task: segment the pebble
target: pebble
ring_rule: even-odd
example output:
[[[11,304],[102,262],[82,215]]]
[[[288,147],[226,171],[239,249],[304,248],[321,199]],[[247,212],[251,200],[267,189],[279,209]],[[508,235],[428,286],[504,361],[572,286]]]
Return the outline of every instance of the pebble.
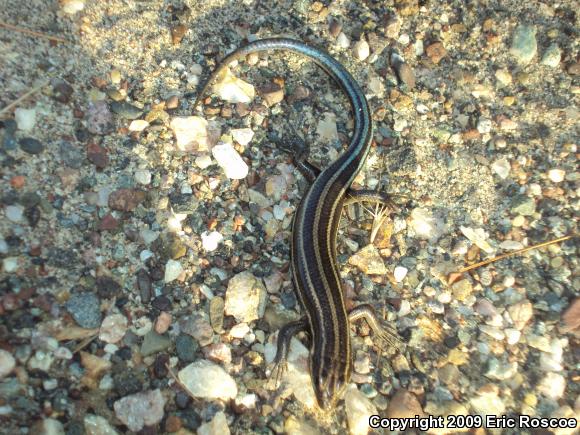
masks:
[[[473,287],[471,283],[468,279],[464,279],[454,283],[451,288],[452,289],[453,295],[456,299],[460,301],[464,301],[471,295],[473,291]]]
[[[512,199],[511,208],[511,212],[514,214],[518,214],[524,216],[530,216],[535,213],[536,205],[534,199],[526,196],[527,195],[519,195]]]
[[[184,270],[180,262],[175,260],[170,259],[166,264],[165,269],[164,278],[164,282],[168,283],[173,281],[179,277]]]
[[[72,143],[68,141],[59,141],[58,150],[60,161],[65,165],[71,168],[75,169],[79,169],[83,165],[84,155],[80,147],[76,146]]]
[[[382,258],[379,253],[378,249],[373,244],[369,244],[353,255],[349,258],[348,263],[359,268],[364,273],[370,275],[383,275],[387,273],[387,269]]]
[[[85,116],[87,130],[91,133],[99,135],[105,135],[111,133],[113,130],[114,126],[112,114],[108,106],[105,101],[97,101],[89,103]]]
[[[147,169],[139,169],[135,171],[134,177],[136,182],[143,185],[149,185],[151,181],[152,177],[151,171]]]
[[[341,31],[337,37],[336,42],[339,48],[345,49],[349,47],[350,45],[350,41],[348,37],[342,32]]]
[[[85,292],[83,293],[77,293],[72,295],[66,304],[66,308],[78,325],[84,328],[97,328],[101,325],[100,300],[94,293]]]
[[[121,117],[129,120],[133,120],[139,118],[143,113],[143,109],[124,101],[120,102],[116,101],[112,101],[110,106],[111,110],[115,113]]]
[[[537,51],[536,30],[534,26],[528,25],[518,25],[514,33],[510,49],[510,53],[514,56],[519,63],[526,64],[532,60]]]
[[[108,199],[108,205],[111,209],[126,212],[133,211],[139,204],[145,200],[146,195],[144,191],[136,189],[119,189],[109,194]]]
[[[245,146],[249,144],[254,136],[254,132],[252,129],[248,128],[242,128],[240,129],[235,129],[231,130],[232,138],[239,144]]]
[[[203,154],[203,155],[196,157],[195,162],[196,166],[201,169],[205,169],[213,164],[211,157],[212,156],[206,155],[208,154]]]
[[[354,384],[350,384],[346,387],[345,396],[345,408],[350,435],[365,435],[370,431],[369,418],[373,415],[377,415],[378,411],[372,402],[360,392]]]
[[[203,248],[208,252],[211,252],[217,249],[219,245],[224,239],[222,234],[216,231],[207,232],[207,231],[201,234],[202,244]]]
[[[402,266],[396,266],[394,270],[394,277],[396,282],[402,282],[403,280],[406,276],[408,272],[408,269]]]
[[[0,349],[0,380],[4,378],[10,374],[15,367],[16,363],[15,359],[10,352],[6,351],[7,350]]]
[[[225,300],[225,313],[234,317],[239,322],[249,322],[261,318],[264,314],[267,298],[267,292],[262,280],[257,278],[251,272],[245,271],[234,276],[229,280]]]
[[[553,400],[557,400],[562,397],[566,388],[566,381],[565,377],[558,373],[548,372],[544,376],[540,381],[537,387],[537,391],[547,397]]]
[[[229,68],[225,68],[223,72],[217,77],[217,80],[213,88],[213,92],[221,98],[221,99],[231,103],[249,103],[255,98],[255,91],[254,86],[234,76]]]
[[[524,246],[521,242],[510,240],[504,240],[499,246],[500,249],[507,250],[518,250],[523,248]]]
[[[178,151],[184,151],[207,152],[215,142],[215,136],[212,132],[207,121],[199,116],[191,116],[187,117],[176,117],[171,120],[170,125],[175,137]]]
[[[33,155],[39,154],[44,150],[44,146],[41,142],[34,138],[26,137],[19,140],[20,147],[23,151]]]
[[[194,337],[201,346],[206,346],[213,342],[213,329],[210,323],[201,315],[197,314],[180,319],[179,324],[181,331]]]
[[[542,58],[541,63],[543,65],[548,66],[556,69],[559,65],[561,60],[561,51],[557,44],[551,44],[546,50]]]
[[[331,113],[324,113],[324,118],[319,120],[316,132],[319,136],[321,141],[328,143],[328,142],[332,142],[338,139],[338,134],[336,120],[336,116]]]
[[[224,316],[224,312],[225,302],[223,298],[219,296],[215,296],[210,301],[209,311],[210,323],[213,329],[216,333],[220,333],[223,328]]]
[[[274,83],[269,83],[260,87],[258,90],[261,96],[268,107],[271,107],[283,101],[284,97],[284,88],[279,85],[280,84]]]
[[[501,415],[505,413],[505,405],[502,400],[498,395],[498,389],[494,386],[485,386],[480,389],[477,396],[468,401],[475,412],[481,415]]]
[[[506,338],[507,343],[511,345],[514,345],[518,343],[521,337],[521,332],[516,329],[510,328],[506,328],[504,331]]]
[[[495,161],[491,166],[493,171],[502,179],[506,179],[509,175],[511,168],[511,166],[509,162],[506,157],[503,157],[498,160]]]
[[[577,298],[573,300],[565,311],[562,315],[562,325],[560,329],[562,333],[566,333],[574,331],[580,328],[580,298]]]
[[[17,108],[14,113],[14,118],[18,128],[20,130],[27,132],[31,131],[34,127],[36,123],[36,109],[29,109]]]
[[[124,336],[126,332],[128,324],[127,318],[121,314],[111,314],[106,317],[103,321],[100,328],[99,335],[99,339],[107,343],[116,343],[120,341]]]
[[[203,352],[205,357],[212,361],[227,364],[231,363],[232,359],[232,355],[230,347],[224,343],[215,343],[210,345],[203,348]]]
[[[222,143],[212,147],[212,154],[220,167],[224,170],[226,177],[233,179],[244,179],[248,174],[249,170],[248,166],[231,144],[227,143]]]
[[[220,399],[224,400],[236,398],[238,390],[235,380],[220,366],[208,360],[199,360],[190,364],[178,372],[178,378],[190,394],[196,397],[208,399]]]
[[[162,311],[159,315],[155,321],[155,332],[159,334],[165,334],[171,325],[171,319],[172,321],[171,313],[166,312]]]
[[[530,301],[524,300],[519,302],[508,307],[508,312],[517,330],[522,331],[525,326],[531,319],[533,315],[533,307]]]
[[[504,86],[508,86],[511,85],[512,81],[512,76],[510,72],[506,69],[500,69],[496,70],[495,75],[496,79]]]
[[[407,86],[410,90],[414,89],[416,83],[416,79],[414,71],[412,67],[407,63],[404,60],[397,52],[393,52],[391,56],[391,64],[396,73],[399,80]],[[419,106],[417,109],[419,110]]]
[[[140,349],[141,356],[148,356],[162,351],[168,348],[171,344],[171,340],[167,337],[165,335],[161,335],[152,330],[151,330],[144,335],[143,342]]]
[[[430,58],[433,63],[438,64],[443,58],[447,56],[447,51],[441,42],[435,42],[426,47],[425,51],[426,55]]]
[[[19,223],[23,221],[24,213],[25,208],[20,205],[9,205],[5,207],[5,212],[6,218],[12,222],[17,223]]]
[[[561,169],[552,169],[548,171],[548,176],[551,181],[555,183],[559,183],[563,181],[564,181],[566,173],[567,172]]]
[[[401,28],[402,23],[400,19],[398,17],[394,16],[388,19],[385,25],[385,34],[388,38],[397,39],[399,35]]]
[[[361,39],[354,44],[353,49],[353,53],[356,59],[360,61],[363,61],[369,57],[370,53],[370,49],[369,45],[366,40],[362,39]]]
[[[150,125],[148,121],[144,120],[133,120],[128,127],[129,131],[134,132],[140,132],[147,128]]]
[[[18,257],[7,257],[2,260],[2,263],[4,271],[4,272],[8,273],[12,273],[18,270]]]
[[[479,228],[473,229],[468,227],[460,226],[460,229],[464,236],[481,249],[485,252],[489,254],[494,253],[495,251],[486,239],[487,239],[487,235],[483,229]]]
[[[73,15],[80,11],[84,9],[84,0],[61,0],[60,4],[62,8],[63,12],[67,13],[65,14]]]
[[[185,334],[180,334],[176,339],[175,343],[177,355],[180,361],[187,363],[193,362],[196,358],[196,353],[199,347],[197,343],[194,338],[189,335]]]
[[[57,80],[53,82],[52,87],[53,85],[52,92],[52,97],[57,101],[64,104],[68,104],[71,98],[74,91],[71,85],[69,85],[65,80]]]
[[[155,425],[161,421],[164,415],[164,407],[166,400],[159,389],[142,392],[124,397],[114,403],[115,416],[132,431],[140,431],[145,426],[151,426]]]
[[[230,435],[231,432],[227,423],[226,414],[222,411],[218,411],[214,416],[211,421],[203,424],[197,429],[197,435]]]
[[[432,239],[433,240],[439,238],[443,233],[444,229],[444,225],[442,221],[434,216],[428,209],[416,208],[411,213],[410,227],[414,232],[416,237],[426,240]]]
[[[91,414],[86,414],[83,420],[84,428],[86,432],[86,435],[119,435],[119,432],[103,417]],[[79,435],[83,433],[80,431]]]
[[[420,403],[414,394],[404,389],[400,389],[394,394],[389,403],[386,412],[386,417],[391,418],[415,418],[416,415],[421,417],[425,415]]]
[[[106,149],[97,144],[91,141],[87,146],[87,157],[90,162],[94,164],[97,168],[102,169],[108,166],[109,160],[108,154]]]

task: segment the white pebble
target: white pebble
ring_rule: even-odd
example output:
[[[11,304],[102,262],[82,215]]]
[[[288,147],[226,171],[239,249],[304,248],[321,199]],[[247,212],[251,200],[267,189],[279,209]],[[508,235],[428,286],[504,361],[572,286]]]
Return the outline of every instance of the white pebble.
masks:
[[[195,161],[196,167],[197,165],[200,169],[204,169],[212,165],[212,163],[211,156],[207,155],[208,154],[204,154],[197,157],[196,157]]]
[[[208,128],[208,122],[203,118],[196,116],[191,116],[187,117],[176,117],[171,121],[170,126],[175,136],[177,148],[180,151],[205,151],[209,150],[210,146],[213,141],[213,139]]]
[[[491,166],[493,171],[502,179],[506,179],[509,175],[511,168],[509,161],[504,156],[500,159],[495,161]]]
[[[489,118],[479,117],[477,125],[477,129],[481,134],[490,133],[492,128],[492,122]]]
[[[209,252],[216,250],[219,244],[219,243],[223,241],[223,235],[216,231],[207,232],[207,231],[201,234],[202,244],[204,249]]]
[[[0,349],[0,379],[2,379],[12,372],[16,364],[16,362],[12,354],[7,351]]]
[[[231,179],[242,179],[246,177],[249,170],[248,166],[231,144],[225,143],[221,143],[212,148],[212,155],[220,166],[224,170],[227,177]]]
[[[113,314],[106,317],[103,321],[100,328],[99,335],[99,339],[107,343],[116,343],[120,341],[124,336],[127,329],[128,323],[127,319],[124,315],[120,314]]]
[[[550,372],[545,374],[537,388],[539,392],[545,396],[554,400],[557,400],[562,397],[566,388],[566,378],[559,374]]]
[[[22,206],[18,205],[8,205],[10,206],[6,206],[5,211],[6,217],[11,221],[17,223],[21,222],[23,219],[24,208]]]
[[[252,85],[234,76],[227,67],[220,75],[218,78],[218,82],[214,85],[213,90],[221,99],[231,103],[249,103],[255,98],[255,90]]]
[[[173,281],[179,277],[183,271],[183,268],[180,262],[175,260],[170,259],[167,263],[165,269],[164,281],[167,283]]]
[[[339,47],[345,49],[349,47],[350,43],[350,41],[348,37],[342,32],[337,36],[336,42]]]
[[[3,262],[3,268],[4,272],[8,273],[12,273],[18,269],[18,257],[8,257],[3,259],[2,264]]]
[[[504,330],[504,331],[506,338],[507,343],[511,345],[518,343],[521,337],[521,333],[518,329],[508,328]]]
[[[82,0],[62,0],[61,5],[64,13],[72,15],[77,13],[84,9],[84,1]]]
[[[244,322],[243,323],[239,323],[235,325],[230,329],[229,334],[232,338],[238,338],[240,339],[244,337],[250,332],[250,328],[248,324]]]
[[[199,360],[190,364],[178,372],[178,378],[190,394],[196,397],[211,399],[232,399],[237,396],[238,390],[235,380],[220,366],[208,360]]]
[[[148,122],[144,120],[133,120],[129,126],[129,131],[136,132],[140,132],[142,131],[149,126],[149,122]]]
[[[136,171],[134,177],[137,182],[141,184],[146,185],[150,184],[152,177],[152,175],[150,171],[146,169],[140,169]]]
[[[404,33],[399,36],[398,41],[401,45],[405,46],[409,44],[410,40],[410,38],[408,34]]]
[[[563,181],[565,177],[566,172],[564,170],[558,169],[552,169],[548,171],[548,176],[551,181],[555,183],[559,183]]]
[[[523,248],[525,246],[520,242],[511,240],[507,240],[502,242],[499,246],[501,249],[508,250],[518,250]]]
[[[402,118],[396,118],[393,126],[393,130],[397,132],[401,132],[408,126],[408,122],[406,119]]]
[[[394,277],[396,282],[402,282],[403,280],[406,276],[408,272],[408,269],[402,266],[396,266],[394,270]]]
[[[244,146],[249,144],[252,139],[254,135],[254,131],[252,129],[248,128],[244,128],[240,129],[233,129],[231,132],[233,139],[239,144]]]
[[[354,47],[353,48],[354,57],[360,61],[364,61],[370,54],[370,48],[367,42],[363,39],[361,39],[355,43]]]
[[[34,128],[36,121],[36,109],[29,109],[17,108],[15,111],[15,120],[19,129],[23,131],[30,131]]]

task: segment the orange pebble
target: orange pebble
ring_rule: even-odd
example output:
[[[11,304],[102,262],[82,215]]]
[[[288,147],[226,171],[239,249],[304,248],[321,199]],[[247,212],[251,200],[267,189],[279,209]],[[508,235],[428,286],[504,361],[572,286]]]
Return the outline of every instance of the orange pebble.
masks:
[[[13,176],[10,181],[11,186],[17,189],[19,189],[23,187],[25,185],[26,177],[22,175],[15,175],[17,176]]]

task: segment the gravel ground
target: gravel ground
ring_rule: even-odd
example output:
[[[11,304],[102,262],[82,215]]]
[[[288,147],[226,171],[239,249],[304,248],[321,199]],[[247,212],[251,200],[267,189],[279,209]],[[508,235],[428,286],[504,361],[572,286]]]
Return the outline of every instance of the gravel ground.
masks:
[[[382,433],[368,428],[368,416],[495,415],[580,418],[579,361],[580,316],[578,244],[574,237],[457,274],[461,267],[578,232],[579,42],[577,4],[570,0],[556,2],[399,0],[354,2],[266,1],[8,1],[0,9],[0,177],[0,413],[2,434],[227,433]],[[331,52],[353,75],[366,93],[374,118],[374,141],[366,168],[355,180],[355,188],[378,188],[389,193],[398,208],[377,224],[372,207],[347,209],[340,228],[337,249],[348,307],[371,302],[398,331],[406,346],[385,350],[364,324],[352,326],[355,370],[345,398],[331,417],[315,411],[307,363],[308,337],[293,342],[287,375],[279,386],[270,380],[277,329],[301,315],[289,273],[289,246],[292,215],[307,185],[278,143],[298,136],[311,145],[312,161],[323,168],[339,154],[351,135],[352,122],[346,99],[314,63],[283,52],[252,56],[231,69],[233,76],[220,79],[200,111],[192,107],[200,85],[224,55],[249,40],[284,34]],[[6,24],[60,38],[64,41],[18,32]],[[492,433],[523,433],[521,429],[494,429]],[[559,428],[551,432],[570,435],[575,430]],[[432,433],[458,432],[448,427]]]

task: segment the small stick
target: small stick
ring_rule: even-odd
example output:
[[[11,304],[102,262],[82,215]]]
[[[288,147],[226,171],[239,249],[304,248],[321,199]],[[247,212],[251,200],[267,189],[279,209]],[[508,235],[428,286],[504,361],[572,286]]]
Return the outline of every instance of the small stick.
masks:
[[[95,334],[86,338],[82,340],[80,344],[74,349],[72,353],[75,354],[90,344],[98,335],[96,332]]]
[[[0,26],[8,29],[30,35],[46,39],[57,42],[65,43],[68,42],[67,40],[62,38],[45,34],[27,29],[16,26],[0,21]]]
[[[49,80],[47,80],[36,87],[25,93],[25,94],[18,98],[7,106],[1,109],[0,111],[0,115],[2,115],[7,112],[8,112],[17,105],[35,93],[48,84],[49,84]]]
[[[577,236],[577,234],[572,234],[548,241],[544,242],[531,246],[511,252],[497,256],[463,268],[455,273],[463,273],[480,267],[500,260],[511,256],[523,253],[528,251],[546,246],[553,244],[562,242]]]

